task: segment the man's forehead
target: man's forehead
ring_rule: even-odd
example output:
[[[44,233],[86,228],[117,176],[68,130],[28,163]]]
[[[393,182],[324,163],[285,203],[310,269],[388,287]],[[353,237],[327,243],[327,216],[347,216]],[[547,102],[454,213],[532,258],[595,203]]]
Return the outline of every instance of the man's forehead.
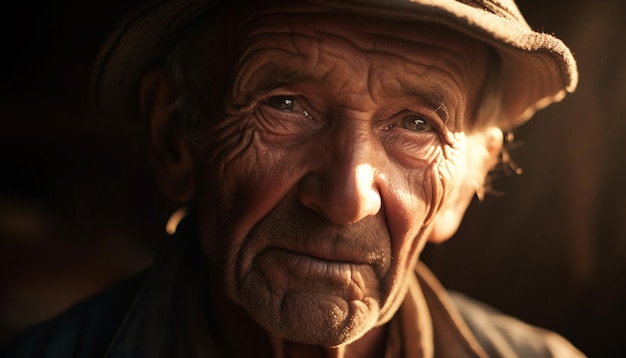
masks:
[[[486,45],[438,25],[423,23],[405,23],[367,17],[362,15],[343,12],[323,6],[304,3],[299,3],[280,7],[268,8],[252,13],[242,22],[240,39],[241,47],[238,72],[249,72],[238,74],[234,90],[238,92],[237,84],[243,84],[254,92],[265,92],[290,83],[314,80],[326,75],[336,61],[347,63],[355,70],[348,78],[350,85],[362,80],[380,80],[384,88],[378,87],[387,96],[401,96],[425,99],[436,108],[447,99],[452,85],[467,94],[476,93],[484,81],[486,58]],[[420,77],[426,72],[446,72],[453,75],[444,78],[448,83],[436,83],[441,78],[431,74],[424,84],[425,77]],[[320,49],[320,43],[335,44]]]
[[[483,66],[486,44],[440,25],[428,23],[408,23],[368,17],[358,14],[348,13],[321,5],[304,2],[297,2],[292,4],[264,8],[251,12],[243,18],[238,30],[239,56],[241,60],[245,60],[256,51],[272,49],[277,54],[317,57],[321,55],[322,50],[327,57],[342,57],[354,55],[354,52],[367,52],[371,58],[388,56],[384,61],[399,60],[409,65],[416,62],[421,66],[436,62],[450,62],[446,65],[466,72],[474,70],[473,65]],[[322,43],[335,45],[320,48]]]
[[[264,6],[258,5],[243,11],[238,10],[241,23],[238,33],[240,37],[253,37],[260,32],[274,31],[281,33],[292,31],[312,34],[321,30],[332,34],[349,36],[351,40],[363,48],[368,48],[374,46],[384,46],[398,41],[419,42],[444,47],[450,50],[461,52],[470,46],[479,47],[485,44],[440,24],[413,21],[409,22],[395,20],[352,12],[346,9],[338,9],[326,5],[304,1],[287,2],[283,1],[263,1]],[[344,20],[350,20],[350,26],[341,26]],[[373,42],[371,37],[377,37],[384,41]]]

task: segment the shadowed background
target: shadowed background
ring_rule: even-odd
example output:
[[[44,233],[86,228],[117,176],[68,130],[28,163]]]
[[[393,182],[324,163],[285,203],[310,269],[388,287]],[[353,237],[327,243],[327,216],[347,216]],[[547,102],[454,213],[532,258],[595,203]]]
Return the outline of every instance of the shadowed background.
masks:
[[[94,121],[86,102],[90,67],[109,30],[132,5],[130,1],[55,1],[2,3],[0,75],[0,342],[10,338],[26,327],[54,315],[71,304],[150,264],[154,251],[164,239],[164,222],[174,208],[159,194],[151,176],[144,137],[140,131],[119,124]],[[591,356],[615,356],[623,351],[620,340],[625,333],[626,305],[626,203],[626,152],[622,147],[626,133],[626,53],[622,34],[626,33],[626,3],[616,0],[557,0],[542,2],[527,0],[517,2],[534,28],[557,34],[571,47],[578,61],[581,80],[577,93],[537,114],[533,120],[517,130],[513,159],[524,171],[521,176],[500,174],[493,185],[502,194],[489,196],[481,203],[473,203],[457,236],[445,244],[427,247],[423,258],[448,288],[459,290],[529,322],[558,331]]]

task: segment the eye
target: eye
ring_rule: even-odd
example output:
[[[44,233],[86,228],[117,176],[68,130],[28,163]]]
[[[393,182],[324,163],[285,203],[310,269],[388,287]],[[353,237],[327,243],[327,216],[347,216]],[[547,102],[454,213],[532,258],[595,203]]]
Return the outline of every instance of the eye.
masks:
[[[409,130],[417,132],[431,132],[435,130],[434,126],[431,123],[428,119],[420,116],[414,115],[410,115],[402,118],[401,123],[402,127]]]
[[[267,99],[263,101],[263,105],[267,106],[273,109],[281,112],[286,113],[297,115],[302,115],[306,118],[312,118],[308,111],[292,96],[275,96]]]
[[[280,96],[278,97],[272,97],[267,100],[266,104],[275,109],[281,110],[282,111],[291,112],[295,110],[297,105],[296,100],[292,97],[284,97]]]

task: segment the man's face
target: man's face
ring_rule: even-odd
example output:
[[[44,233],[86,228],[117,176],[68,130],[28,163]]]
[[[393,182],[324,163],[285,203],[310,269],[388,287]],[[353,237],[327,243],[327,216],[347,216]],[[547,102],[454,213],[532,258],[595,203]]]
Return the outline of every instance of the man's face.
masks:
[[[200,168],[199,211],[203,244],[210,261],[221,269],[228,297],[242,305],[261,326],[284,338],[305,343],[332,346],[349,342],[390,319],[398,308],[406,292],[408,278],[431,229],[430,225],[452,192],[466,190],[471,179],[470,136],[463,133],[463,127],[474,109],[486,72],[486,47],[435,25],[412,25],[339,14],[320,7],[291,6],[264,12],[247,19],[240,34],[238,59],[223,113],[200,124],[198,159]]]

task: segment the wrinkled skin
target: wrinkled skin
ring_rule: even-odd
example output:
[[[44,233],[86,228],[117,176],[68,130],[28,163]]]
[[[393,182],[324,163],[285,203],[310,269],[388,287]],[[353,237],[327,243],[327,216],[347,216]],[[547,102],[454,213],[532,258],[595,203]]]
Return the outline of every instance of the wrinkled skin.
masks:
[[[325,8],[298,5],[249,16],[241,28],[237,59],[222,115],[201,123],[195,155],[197,170],[196,194],[203,247],[213,266],[219,267],[228,298],[241,305],[256,322],[274,336],[301,343],[331,347],[353,342],[392,318],[405,296],[408,278],[427,239],[444,240],[454,231],[476,187],[491,165],[494,150],[486,130],[469,132],[464,129],[474,113],[486,74],[486,46],[438,26],[406,24],[335,13]]]

